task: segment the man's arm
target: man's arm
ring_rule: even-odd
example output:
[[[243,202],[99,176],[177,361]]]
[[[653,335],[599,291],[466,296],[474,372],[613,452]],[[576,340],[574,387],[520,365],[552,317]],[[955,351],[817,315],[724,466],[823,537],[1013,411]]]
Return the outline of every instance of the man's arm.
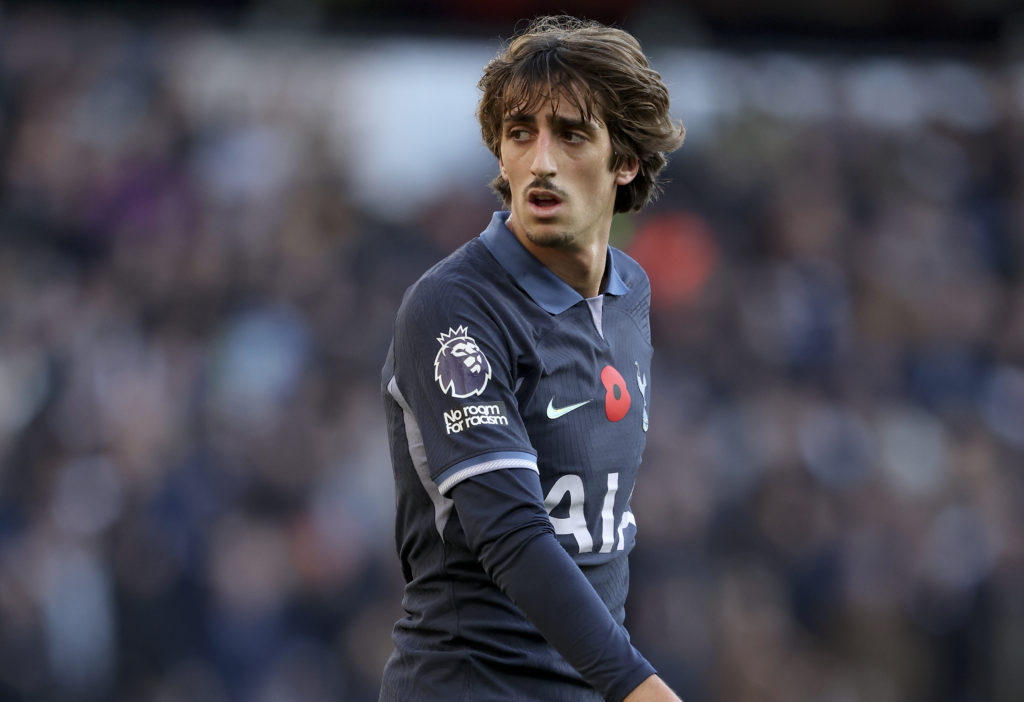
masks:
[[[655,671],[636,650],[583,573],[557,540],[542,501],[539,477],[536,472],[524,469],[503,469],[468,478],[453,488],[452,495],[467,541],[488,574],[560,654],[609,700],[619,702],[635,691],[652,688],[654,683],[648,683]],[[637,700],[669,700],[673,698],[641,697]]]

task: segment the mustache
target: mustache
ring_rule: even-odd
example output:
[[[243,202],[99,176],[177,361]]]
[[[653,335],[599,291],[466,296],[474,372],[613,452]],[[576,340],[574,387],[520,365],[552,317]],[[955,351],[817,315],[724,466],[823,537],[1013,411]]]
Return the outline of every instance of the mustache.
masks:
[[[524,192],[528,192],[533,189],[545,190],[551,193],[560,199],[565,199],[566,195],[561,189],[556,186],[547,178],[536,178],[524,188]]]

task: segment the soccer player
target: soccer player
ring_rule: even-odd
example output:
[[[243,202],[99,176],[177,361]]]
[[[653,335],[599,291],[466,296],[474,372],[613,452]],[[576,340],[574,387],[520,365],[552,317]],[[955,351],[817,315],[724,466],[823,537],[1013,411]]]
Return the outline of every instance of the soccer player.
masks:
[[[623,623],[630,553],[637,528],[629,503],[645,443],[651,387],[648,278],[636,262],[608,244],[613,213],[639,210],[654,196],[666,154],[682,145],[684,127],[670,118],[668,91],[632,36],[618,29],[564,17],[537,19],[484,68],[478,114],[484,140],[499,161],[500,173],[491,184],[505,204],[481,233],[428,271],[405,293],[382,378],[396,491],[396,540],[405,581],[404,616],[393,629],[395,649],[385,668],[380,699],[387,702],[679,701],[632,644]]]

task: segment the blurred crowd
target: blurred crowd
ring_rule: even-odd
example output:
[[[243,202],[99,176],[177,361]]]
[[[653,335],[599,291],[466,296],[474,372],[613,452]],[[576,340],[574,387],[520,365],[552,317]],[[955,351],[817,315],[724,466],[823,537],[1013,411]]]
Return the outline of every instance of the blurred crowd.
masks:
[[[336,133],[288,99],[266,109],[189,90],[209,67],[182,53],[213,44],[232,56],[239,38],[186,21],[146,27],[37,11],[4,20],[0,55],[0,700],[156,702],[368,702],[374,699],[403,585],[392,538],[393,494],[379,391],[380,371],[401,292],[429,265],[481,230],[496,203],[484,183],[457,183],[400,220],[352,198],[354,169]],[[688,93],[673,91],[673,102],[691,137],[670,163],[664,195],[649,211],[617,220],[613,239],[648,268],[654,289],[651,429],[633,506],[639,527],[628,616],[633,639],[685,699],[730,702],[1007,702],[1024,699],[1024,320],[1024,69],[999,62],[971,66],[970,103],[985,102],[984,119],[894,118],[872,121],[854,104],[788,117],[755,106],[688,123]],[[235,76],[258,85],[263,74],[243,68]],[[393,200],[402,199],[401,172],[393,174]]]

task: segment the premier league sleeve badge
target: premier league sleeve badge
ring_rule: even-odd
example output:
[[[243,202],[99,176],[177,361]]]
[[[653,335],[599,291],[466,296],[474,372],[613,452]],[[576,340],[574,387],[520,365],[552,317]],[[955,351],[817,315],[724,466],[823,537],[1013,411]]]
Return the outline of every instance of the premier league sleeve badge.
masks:
[[[486,387],[491,375],[491,366],[474,339],[470,337],[466,326],[460,326],[455,329],[449,328],[448,333],[442,333],[437,339],[441,346],[434,360],[434,377],[443,392],[455,398],[465,398],[481,394]]]

